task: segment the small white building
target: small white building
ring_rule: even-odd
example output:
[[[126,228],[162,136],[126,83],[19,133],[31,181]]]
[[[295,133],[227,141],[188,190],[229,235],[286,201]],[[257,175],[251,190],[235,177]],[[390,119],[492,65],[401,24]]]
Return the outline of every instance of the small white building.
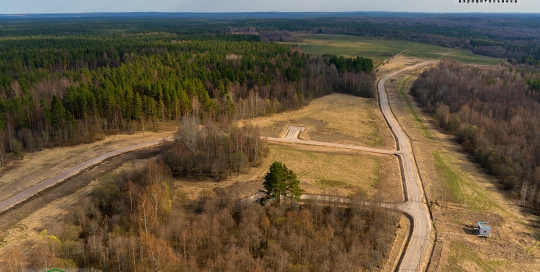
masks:
[[[490,225],[486,222],[478,221],[477,223],[478,227],[476,228],[478,236],[482,236],[486,237],[490,236],[491,229]]]

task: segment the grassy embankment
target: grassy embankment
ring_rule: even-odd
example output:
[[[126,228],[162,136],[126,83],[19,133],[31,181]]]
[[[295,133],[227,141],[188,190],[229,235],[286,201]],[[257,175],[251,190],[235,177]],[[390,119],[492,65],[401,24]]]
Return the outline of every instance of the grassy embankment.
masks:
[[[424,137],[431,140],[435,139],[431,132],[427,129],[425,125],[425,121],[414,105],[411,99],[407,94],[406,90],[410,89],[410,88],[415,79],[416,80],[417,76],[405,76],[407,77],[402,77],[398,80],[396,85],[396,89],[401,99],[405,102],[409,115],[411,119]]]

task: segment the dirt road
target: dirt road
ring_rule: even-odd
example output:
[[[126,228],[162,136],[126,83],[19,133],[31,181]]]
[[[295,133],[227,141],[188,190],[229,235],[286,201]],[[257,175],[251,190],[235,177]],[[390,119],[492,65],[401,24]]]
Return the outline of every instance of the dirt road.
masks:
[[[423,187],[419,177],[414,156],[412,150],[410,140],[403,130],[394,116],[391,110],[386,92],[385,85],[387,80],[398,73],[425,65],[427,63],[423,63],[394,72],[384,76],[378,83],[378,89],[381,109],[386,120],[396,138],[397,147],[400,153],[405,189],[406,202],[400,205],[400,209],[407,213],[412,217],[413,225],[412,235],[409,241],[405,252],[399,264],[399,271],[421,271],[424,258],[429,252],[430,244],[430,236],[432,229],[432,222],[428,207],[424,195]]]
[[[0,213],[4,212],[17,205],[27,200],[33,196],[67,179],[76,175],[82,171],[91,167],[97,165],[110,158],[129,152],[154,146],[159,144],[164,141],[173,141],[172,137],[168,138],[163,138],[125,147],[123,148],[108,152],[99,156],[86,161],[77,165],[72,168],[39,183],[1,202],[0,203]]]
[[[278,143],[288,143],[340,148],[341,149],[349,149],[375,153],[390,154],[397,155],[400,159],[400,166],[402,170],[405,198],[406,202],[399,204],[378,204],[383,207],[397,209],[402,211],[409,215],[412,221],[412,231],[404,253],[403,253],[398,266],[399,271],[418,271],[422,270],[427,259],[431,246],[430,237],[432,229],[432,222],[428,207],[424,195],[423,187],[419,177],[413,152],[412,151],[410,140],[394,116],[391,110],[386,92],[385,85],[386,81],[393,76],[403,71],[422,67],[430,62],[425,62],[393,72],[382,77],[378,83],[378,88],[381,110],[396,140],[396,146],[397,150],[389,150],[360,146],[323,142],[302,140],[298,139],[298,135],[304,130],[304,127],[288,126],[288,132],[285,138],[280,138],[266,137],[267,141]],[[328,200],[328,196],[320,196],[306,195],[303,199],[322,200]],[[330,197],[332,201],[347,203],[347,199],[339,197]]]
[[[295,133],[289,132],[285,138],[264,137],[267,141],[271,142],[282,143],[287,143],[308,145],[317,146],[328,147],[332,147],[342,149],[346,149],[362,151],[373,153],[386,154],[394,155],[402,152],[398,151],[389,150],[374,148],[363,146],[350,145],[333,143],[307,140],[301,140],[297,138],[292,138],[288,136]],[[294,127],[297,128],[299,127]]]

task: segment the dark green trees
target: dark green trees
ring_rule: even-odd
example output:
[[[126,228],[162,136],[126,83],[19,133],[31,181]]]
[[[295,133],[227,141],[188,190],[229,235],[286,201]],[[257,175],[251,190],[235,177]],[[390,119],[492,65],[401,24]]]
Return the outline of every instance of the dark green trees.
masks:
[[[360,57],[352,58],[347,58],[342,56],[330,55],[325,55],[328,59],[328,64],[334,64],[339,72],[343,73],[344,72],[351,72],[353,71],[357,73],[363,72],[367,74],[371,73],[374,67],[371,59],[367,58]]]
[[[263,185],[266,190],[267,198],[271,198],[275,199],[275,202],[278,206],[280,203],[281,197],[285,197],[289,196],[294,199],[299,200],[304,190],[299,187],[300,182],[294,172],[286,167],[283,163],[279,162],[274,162],[270,167],[268,172],[265,177],[265,181]]]
[[[49,147],[92,142],[108,134],[151,129],[156,130],[172,125],[184,116],[193,115],[202,121],[209,119],[216,123],[254,117],[301,107],[308,104],[310,100],[336,91],[371,97],[374,89],[374,78],[339,74],[320,57],[311,57],[281,44],[257,42],[249,38],[241,38],[237,35],[196,37],[178,36],[169,34],[134,36],[98,35],[47,37],[26,37],[22,39],[5,39],[0,41],[0,143],[6,152],[13,152],[13,144],[20,146],[20,151],[31,151]],[[235,170],[240,157],[239,153],[229,159]],[[215,169],[221,169],[221,164],[215,164]]]

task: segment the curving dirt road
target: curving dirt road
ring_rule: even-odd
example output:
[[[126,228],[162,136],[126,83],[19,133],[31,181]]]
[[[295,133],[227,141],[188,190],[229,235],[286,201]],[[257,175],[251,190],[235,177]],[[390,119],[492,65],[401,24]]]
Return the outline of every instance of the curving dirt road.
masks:
[[[79,164],[55,176],[41,182],[1,202],[0,203],[0,213],[4,212],[19,204],[20,204],[37,194],[67,179],[76,175],[82,171],[91,167],[97,165],[110,158],[129,152],[150,147],[155,146],[165,141],[172,141],[174,137],[169,137],[128,146],[123,148],[108,152],[99,156]]]
[[[396,139],[397,147],[401,154],[399,154],[403,175],[405,188],[406,202],[400,205],[399,208],[411,216],[413,230],[405,252],[399,264],[399,271],[420,271],[422,268],[422,263],[430,247],[430,236],[432,229],[432,222],[424,195],[423,187],[420,180],[416,166],[415,158],[412,151],[410,140],[401,127],[392,112],[389,104],[385,86],[386,81],[393,76],[401,72],[425,65],[427,63],[420,63],[420,64],[397,71],[384,76],[378,83],[378,88],[381,110]]]
[[[425,62],[396,71],[386,75],[378,81],[378,88],[380,103],[380,107],[385,119],[395,138],[397,150],[387,150],[368,147],[313,141],[306,141],[298,139],[299,133],[303,131],[304,127],[289,126],[287,134],[285,138],[280,138],[266,137],[267,141],[278,143],[287,143],[331,147],[356,150],[374,153],[393,154],[400,158],[400,165],[402,172],[406,202],[399,204],[377,204],[383,207],[401,210],[407,214],[412,220],[412,230],[406,248],[401,257],[398,267],[398,271],[420,271],[423,267],[423,262],[429,252],[430,244],[430,237],[432,229],[432,222],[428,207],[425,201],[423,187],[419,177],[414,156],[409,139],[393,114],[390,107],[385,87],[386,81],[393,76],[406,70],[414,69],[431,63]],[[331,196],[304,195],[303,199],[308,199],[320,201],[332,201],[342,203],[347,203],[351,201],[346,198]],[[366,205],[372,205],[372,203],[365,202]]]

